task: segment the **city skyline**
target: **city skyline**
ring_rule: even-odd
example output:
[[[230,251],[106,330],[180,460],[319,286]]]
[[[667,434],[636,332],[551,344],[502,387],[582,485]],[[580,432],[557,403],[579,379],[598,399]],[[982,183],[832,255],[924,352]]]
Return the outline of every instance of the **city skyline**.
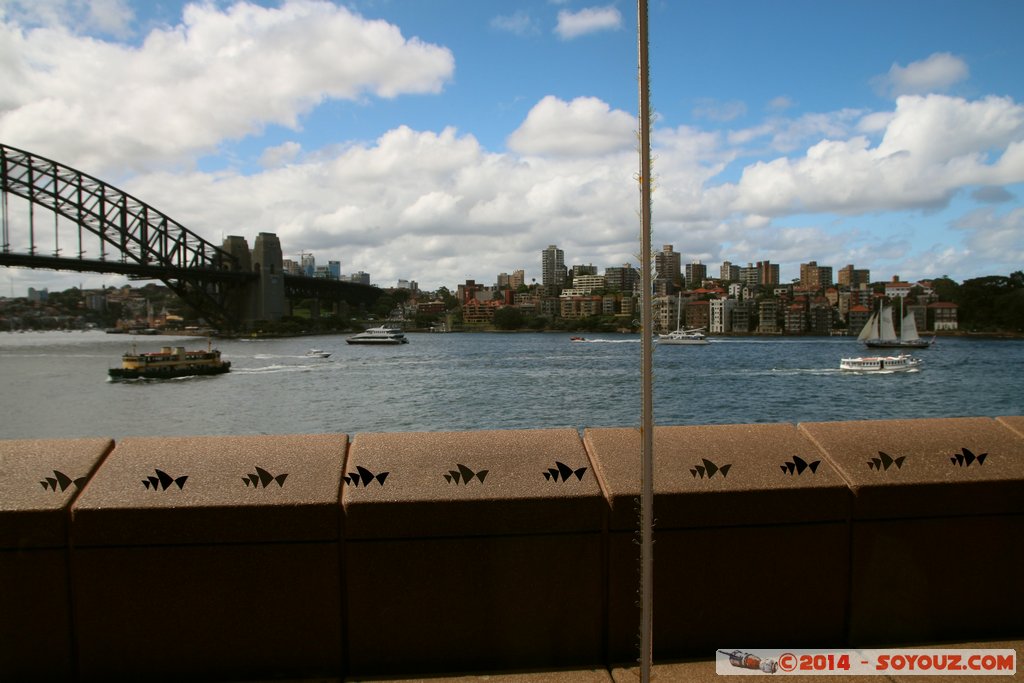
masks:
[[[289,259],[312,251],[320,262],[339,261],[342,273],[367,272],[380,287],[414,279],[426,290],[523,268],[541,281],[536,253],[556,240],[569,262],[618,267],[638,254],[635,5],[624,1],[526,0],[513,6],[497,1],[348,2],[284,1],[185,3],[4,0],[0,5],[1,75],[11,86],[0,101],[0,141],[77,168],[126,190],[216,243],[228,235],[279,234]],[[853,262],[877,275],[922,279],[948,275],[958,281],[1019,270],[1024,255],[1024,86],[1017,72],[1024,50],[1015,33],[1024,16],[1022,3],[960,0],[770,2],[651,2],[655,177],[653,246],[674,244],[684,263],[778,263],[787,282],[811,258],[838,268]],[[7,268],[8,289],[118,285],[124,278]]]

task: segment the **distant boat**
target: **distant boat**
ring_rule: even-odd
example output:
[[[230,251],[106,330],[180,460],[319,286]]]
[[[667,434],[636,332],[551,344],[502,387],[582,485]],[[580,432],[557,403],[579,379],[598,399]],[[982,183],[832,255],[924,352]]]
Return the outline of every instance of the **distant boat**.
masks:
[[[840,370],[860,372],[883,373],[899,372],[912,370],[918,367],[922,361],[907,354],[902,353],[896,356],[882,356],[847,358],[842,358],[840,362]]]
[[[661,335],[656,340],[658,345],[706,345],[710,343],[703,332],[703,328],[696,328],[694,329],[679,329],[670,333]]]
[[[583,342],[587,340],[583,337],[579,336],[574,336],[570,337],[570,342]]]
[[[311,349],[305,354],[307,357],[326,358],[330,357],[331,352],[326,352],[322,350],[318,349]]]
[[[709,343],[704,333],[702,328],[683,329],[682,324],[681,307],[682,297],[677,297],[677,316],[678,326],[676,330],[667,334],[658,335],[655,340],[660,345],[705,345]]]
[[[409,342],[400,328],[382,326],[380,327],[370,328],[361,333],[346,338],[347,344],[389,345],[404,344]]]
[[[186,351],[185,347],[162,347],[159,352],[137,353],[133,344],[133,350],[122,355],[122,367],[109,369],[109,377],[114,380],[129,379],[166,379],[202,375],[212,375],[225,373],[230,370],[231,363],[221,359],[221,351],[214,349]]]
[[[857,339],[870,348],[913,348],[917,349],[929,347],[935,341],[919,338],[913,313],[908,311],[902,318],[899,335],[895,331],[893,319],[893,306],[883,305],[880,310],[872,314]]]

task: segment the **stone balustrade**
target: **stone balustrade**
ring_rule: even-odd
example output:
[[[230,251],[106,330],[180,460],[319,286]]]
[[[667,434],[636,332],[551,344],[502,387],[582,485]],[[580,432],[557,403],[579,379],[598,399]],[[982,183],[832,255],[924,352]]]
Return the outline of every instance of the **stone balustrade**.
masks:
[[[636,659],[639,625],[637,519],[641,441],[636,429],[596,428],[505,431],[347,434],[0,441],[0,680],[231,679],[364,676],[611,666]],[[710,656],[720,648],[839,648],[1022,637],[1024,627],[1024,416],[852,422],[659,427],[655,429],[654,647],[656,661]]]

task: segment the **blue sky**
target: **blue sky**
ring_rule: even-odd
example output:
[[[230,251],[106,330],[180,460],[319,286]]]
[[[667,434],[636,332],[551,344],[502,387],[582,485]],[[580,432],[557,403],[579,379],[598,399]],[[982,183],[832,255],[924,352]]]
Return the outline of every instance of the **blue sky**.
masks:
[[[56,159],[122,187],[212,240],[267,231],[280,234],[287,258],[311,250],[319,261],[341,260],[343,273],[366,271],[383,287],[408,278],[429,289],[470,279],[493,284],[498,273],[522,269],[539,280],[540,250],[553,242],[565,250],[566,261],[607,267],[635,261],[638,251],[636,5],[614,0],[389,0],[185,3],[177,0],[0,0],[0,127],[0,141]],[[784,280],[797,277],[800,262],[871,269],[873,279],[951,277],[957,280],[1024,269],[1024,40],[1024,3],[1013,0],[852,1],[650,0],[650,20],[656,187],[653,210],[655,250],[665,243],[716,272],[720,262],[780,262]],[[115,284],[116,278],[6,269],[12,287]]]

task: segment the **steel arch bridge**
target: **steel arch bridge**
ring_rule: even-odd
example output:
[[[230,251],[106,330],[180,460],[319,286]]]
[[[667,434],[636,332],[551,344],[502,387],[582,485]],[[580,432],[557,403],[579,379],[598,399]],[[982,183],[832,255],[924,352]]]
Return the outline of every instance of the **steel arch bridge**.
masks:
[[[238,256],[208,241],[145,202],[97,178],[44,157],[0,143],[0,222],[1,226],[0,265],[59,270],[122,274],[134,279],[159,279],[208,321],[226,329],[235,329],[248,322],[235,304],[247,298],[260,273],[245,268]],[[286,294],[314,296],[363,304],[374,302],[381,292],[375,287],[286,275],[283,279]],[[28,200],[29,218],[15,226],[10,217],[9,194]],[[53,213],[52,230],[38,226],[35,210],[38,206]],[[14,249],[11,237],[18,237],[18,250]],[[74,255],[62,255],[70,249]]]

